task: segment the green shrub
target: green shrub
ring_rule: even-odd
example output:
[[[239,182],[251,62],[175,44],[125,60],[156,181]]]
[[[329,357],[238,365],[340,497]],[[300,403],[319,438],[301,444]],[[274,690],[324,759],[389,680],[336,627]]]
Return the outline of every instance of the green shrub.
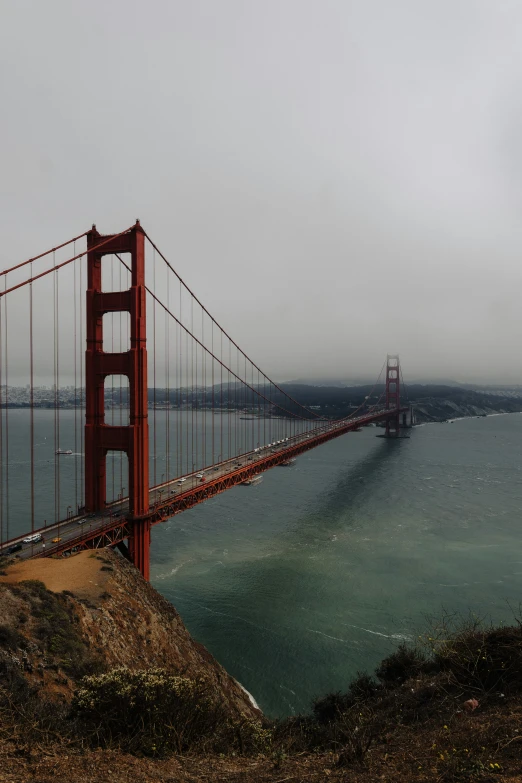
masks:
[[[349,713],[345,714],[337,727],[337,739],[342,748],[338,758],[337,765],[339,767],[362,765],[364,761],[376,734],[377,728],[374,714],[369,710],[358,707]]]
[[[13,651],[17,649],[25,646],[25,638],[15,629],[6,625],[0,625],[0,648],[11,650]]]
[[[85,677],[74,697],[72,708],[72,716],[96,745],[121,747],[130,752],[139,752],[149,755],[159,755],[174,751],[180,753],[193,749],[248,753],[264,752],[270,745],[272,733],[258,722],[246,719],[232,722],[224,705],[214,695],[207,681],[172,675],[160,667],[136,672],[122,666],[100,675]]]
[[[337,721],[340,717],[351,709],[356,703],[363,702],[372,697],[376,694],[380,687],[378,683],[368,674],[358,671],[356,677],[350,682],[347,693],[343,693],[339,691],[330,693],[323,697],[315,699],[312,704],[312,714],[314,719],[320,724],[325,725]]]
[[[514,692],[522,690],[522,627],[506,627],[505,628],[464,630],[447,640],[436,649],[435,660],[441,669],[452,674],[458,684],[487,691],[494,690],[506,692]]]
[[[312,713],[317,722],[321,724],[327,724],[332,722],[338,720],[339,716],[348,710],[353,705],[354,701],[352,694],[338,692],[332,692],[323,697],[315,699],[312,704]]]
[[[357,672],[356,677],[349,683],[349,692],[355,702],[364,701],[374,696],[378,691],[380,687],[373,677],[363,672]]]
[[[101,665],[97,657],[92,654],[76,627],[76,616],[68,599],[65,595],[57,595],[48,590],[43,583],[37,580],[22,581],[18,586],[13,586],[13,590],[29,603],[32,616],[35,620],[35,635],[41,642],[46,651],[57,659],[64,670],[71,676],[77,678],[100,670]]]
[[[400,684],[412,677],[417,677],[421,672],[432,671],[437,667],[426,656],[423,651],[415,647],[409,647],[403,643],[398,646],[397,650],[382,661],[375,671],[377,677],[386,685],[393,685]]]

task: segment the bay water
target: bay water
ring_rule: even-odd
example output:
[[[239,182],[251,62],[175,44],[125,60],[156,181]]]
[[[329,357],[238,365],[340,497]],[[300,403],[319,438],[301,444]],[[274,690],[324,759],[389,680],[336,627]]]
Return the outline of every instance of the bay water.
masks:
[[[329,691],[345,689],[358,670],[370,671],[402,641],[413,640],[427,628],[427,616],[472,611],[495,622],[511,622],[522,598],[522,547],[520,540],[522,497],[522,414],[514,414],[415,427],[407,438],[392,442],[375,436],[383,431],[373,427],[338,438],[299,457],[293,466],[273,468],[258,485],[233,489],[152,529],[151,584],[174,604],[192,635],[251,693],[268,716],[283,716],[308,710],[312,699]],[[29,499],[28,410],[9,411],[9,537],[31,528]],[[35,415],[35,528],[54,518],[55,500],[53,431],[55,412],[36,410]],[[60,457],[60,506],[62,514],[81,500],[79,477],[83,469],[79,412],[60,411],[60,446],[75,450],[73,457]],[[126,469],[115,454],[112,480],[117,486]],[[4,539],[7,516],[4,485],[2,521]],[[150,465],[162,481],[164,467]],[[233,427],[251,426],[234,417]],[[159,440],[162,413],[157,411]],[[171,443],[171,470],[176,457]]]
[[[371,428],[339,438],[300,457],[294,466],[268,471],[261,486],[238,487],[153,529],[152,584],[176,606],[188,628],[251,693],[268,716],[283,716],[309,710],[312,698],[345,688],[358,670],[370,671],[402,641],[413,640],[428,628],[428,618],[445,612],[476,613],[494,622],[511,622],[522,598],[521,512],[522,508],[522,415],[514,414],[415,427],[408,438],[391,442],[374,436],[381,430]]]

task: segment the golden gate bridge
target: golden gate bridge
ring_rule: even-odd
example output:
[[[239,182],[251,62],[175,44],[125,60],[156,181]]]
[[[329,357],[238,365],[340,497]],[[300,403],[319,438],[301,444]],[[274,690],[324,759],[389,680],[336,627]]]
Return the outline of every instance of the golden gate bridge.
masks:
[[[369,396],[348,416],[332,421],[298,401],[259,368],[211,315],[138,222],[118,234],[102,235],[95,228],[1,272],[0,304],[0,552],[30,557],[66,554],[79,549],[118,546],[148,580],[151,527],[237,485],[253,482],[268,468],[290,464],[295,457],[330,440],[370,424],[383,423],[386,437],[398,438],[407,408],[401,405],[402,378],[398,356],[389,355]],[[21,446],[18,435],[14,460],[13,412],[19,407],[10,390],[13,381],[24,377],[27,421]],[[39,391],[34,378],[52,378],[46,404],[52,419],[52,435],[40,444]],[[39,507],[45,494],[54,498],[43,526]],[[67,379],[73,400],[64,411],[60,388]],[[67,432],[75,447],[63,449],[60,441]],[[26,458],[20,459],[20,448],[25,448]],[[20,480],[28,490],[20,494]]]

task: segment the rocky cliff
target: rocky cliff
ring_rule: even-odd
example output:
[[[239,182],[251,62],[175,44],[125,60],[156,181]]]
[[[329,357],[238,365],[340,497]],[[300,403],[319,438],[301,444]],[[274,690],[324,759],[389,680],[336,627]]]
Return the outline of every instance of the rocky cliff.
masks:
[[[99,552],[84,552],[66,560],[43,559],[16,564],[7,568],[0,580],[0,644],[4,665],[11,661],[28,680],[53,694],[69,701],[80,676],[95,670],[124,666],[132,670],[160,667],[171,673],[194,679],[204,678],[233,715],[260,716],[247,694],[202,645],[192,639],[174,607],[152,588],[132,565],[117,553],[105,548]]]

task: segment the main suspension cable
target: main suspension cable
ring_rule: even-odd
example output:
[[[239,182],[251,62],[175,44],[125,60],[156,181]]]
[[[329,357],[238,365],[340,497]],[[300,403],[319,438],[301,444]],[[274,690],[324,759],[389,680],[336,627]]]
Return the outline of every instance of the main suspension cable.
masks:
[[[150,244],[166,264],[171,271],[177,278],[191,296],[208,316],[224,334],[241,354],[257,369],[268,379],[268,377],[248,356],[215,319],[194,293],[175,270],[163,254],[151,239],[145,231],[143,231]],[[276,389],[295,404],[307,411],[312,417],[320,418],[320,415],[309,409],[294,399],[279,386],[275,382],[271,382]]]
[[[218,357],[213,353],[194,335],[192,331],[181,322],[167,307],[151,290],[148,286],[144,286],[149,295],[168,313],[185,332],[187,336],[192,338],[195,342],[215,360],[222,363]],[[280,391],[285,397],[315,417],[319,419],[321,415],[307,409],[307,408],[296,401],[276,384],[269,379],[261,370],[260,372],[266,377],[270,384]],[[229,367],[223,363],[223,367],[238,381],[244,384],[262,398],[263,396],[259,390],[254,389]],[[266,398],[270,404],[293,417],[296,415],[273,400]],[[225,331],[221,330],[229,340],[229,346],[234,345],[244,356],[244,352],[239,349],[235,342],[229,338]],[[128,266],[119,255],[115,253],[116,257],[119,259],[123,266],[130,270]],[[192,378],[194,369],[192,360]],[[217,328],[222,328],[216,322]],[[192,298],[197,301],[196,297]],[[257,365],[254,365],[258,370]]]
[[[27,260],[17,264],[16,265],[5,270],[0,271],[0,276],[5,275],[27,265],[27,264],[31,264],[35,261],[45,256],[55,252],[60,249],[68,245],[74,243],[88,234],[85,232],[55,247]]]
[[[33,282],[64,267],[74,261],[86,255],[99,249],[115,239],[129,232],[133,228],[130,227],[125,230],[117,234],[107,237],[102,241],[86,250],[56,265],[54,265],[46,270],[23,281],[0,292],[0,298],[4,297],[9,293]]]

